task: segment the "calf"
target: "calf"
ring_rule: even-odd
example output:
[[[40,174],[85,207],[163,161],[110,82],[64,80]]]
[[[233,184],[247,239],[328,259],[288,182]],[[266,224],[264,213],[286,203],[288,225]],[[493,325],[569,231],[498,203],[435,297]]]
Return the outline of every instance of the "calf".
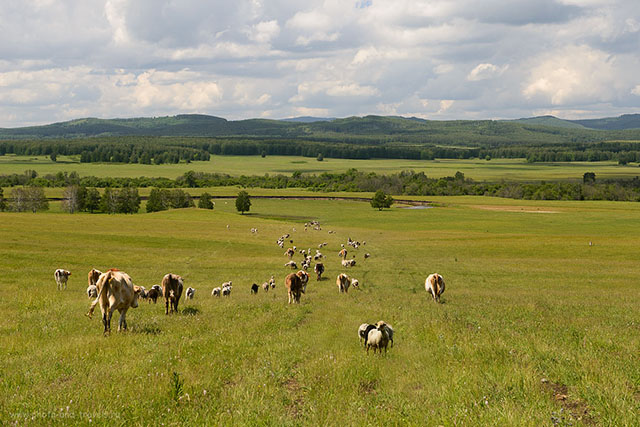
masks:
[[[337,276],[336,283],[340,293],[347,293],[349,287],[351,283],[349,276],[343,273],[342,273]]]
[[[56,269],[54,273],[54,278],[56,282],[57,286],[57,290],[67,289],[66,288],[67,282],[69,277],[72,273],[68,271],[63,269]]]
[[[157,300],[160,294],[156,288],[152,288],[148,291],[147,292],[147,300],[150,304],[153,300],[154,305],[155,304],[157,303]]]

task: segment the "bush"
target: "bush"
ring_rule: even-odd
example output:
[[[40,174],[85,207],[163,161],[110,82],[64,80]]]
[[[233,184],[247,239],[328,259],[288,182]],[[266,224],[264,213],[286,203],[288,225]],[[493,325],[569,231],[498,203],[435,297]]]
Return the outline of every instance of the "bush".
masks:
[[[205,192],[200,197],[198,204],[198,208],[203,209],[214,209],[214,204],[212,200],[211,201],[212,196],[209,193]]]

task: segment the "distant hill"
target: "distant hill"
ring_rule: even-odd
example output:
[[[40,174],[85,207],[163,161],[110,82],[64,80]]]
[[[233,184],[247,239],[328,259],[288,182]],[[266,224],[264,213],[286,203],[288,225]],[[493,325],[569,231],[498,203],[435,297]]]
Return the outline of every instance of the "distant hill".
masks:
[[[573,120],[562,119],[549,115],[527,118],[523,118],[510,121],[524,124],[568,128],[581,128],[603,130],[617,130],[640,129],[640,114],[628,114],[615,117],[595,119]]]
[[[626,114],[618,117],[614,117],[597,119],[573,120],[571,122],[581,125],[587,128],[606,130],[617,130],[636,129],[640,128],[640,114]]]
[[[607,119],[573,121],[547,116],[500,121],[492,120],[428,120],[414,117],[380,116],[351,117],[332,119],[327,118],[301,117],[285,120],[252,119],[233,121],[218,117],[198,114],[183,114],[174,116],[142,118],[116,119],[85,118],[39,126],[5,129],[0,129],[0,139],[43,139],[134,136],[145,137],[209,137],[243,139],[275,139],[288,140],[305,139],[315,141],[354,144],[382,145],[389,143],[414,146],[429,144],[459,146],[479,146],[483,144],[501,144],[505,145],[543,143],[590,142],[610,140],[640,140],[640,114]]]
[[[291,118],[280,119],[280,121],[290,122],[309,123],[317,122],[322,121],[331,121],[336,119],[334,118],[323,118],[307,116],[303,116],[299,117],[295,117]]]
[[[574,121],[560,119],[551,115],[546,115],[544,116],[540,116],[528,118],[524,118],[513,120],[506,120],[509,121],[516,122],[525,124],[545,126],[553,127],[570,128],[582,128],[586,127],[578,123],[572,122]]]

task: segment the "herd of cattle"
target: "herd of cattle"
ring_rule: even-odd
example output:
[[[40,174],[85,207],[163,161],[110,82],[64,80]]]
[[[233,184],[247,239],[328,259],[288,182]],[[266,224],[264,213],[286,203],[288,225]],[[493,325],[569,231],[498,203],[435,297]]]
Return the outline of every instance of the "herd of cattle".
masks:
[[[180,275],[169,273],[164,276],[160,285],[153,285],[148,291],[142,286],[134,285],[129,275],[117,269],[110,269],[104,273],[93,268],[88,274],[87,296],[94,299],[86,316],[92,317],[96,305],[100,305],[105,335],[110,333],[112,315],[117,309],[120,314],[118,331],[127,329],[126,314],[128,309],[138,307],[138,297],[156,303],[159,296],[165,299],[165,315],[178,311],[178,304],[183,293],[184,281]],[[320,261],[326,257],[319,251],[328,243],[320,243],[312,256],[311,248],[299,250],[294,246],[287,248],[284,254],[291,260],[284,266],[297,270],[297,263],[292,259],[298,251],[303,257],[300,270],[286,275],[284,282],[288,297],[288,303],[300,303],[301,296],[306,292],[309,276],[307,272],[312,261],[316,262],[313,270],[316,274],[316,279],[320,281],[325,270],[324,263]],[[374,324],[362,324],[358,330],[358,334],[367,351],[371,348],[376,352],[386,351],[389,341],[393,347],[393,327],[382,320]],[[424,287],[434,300],[438,303],[445,288],[445,282],[441,275],[436,273],[428,275]],[[350,287],[359,289],[359,281],[344,273],[340,273],[335,280],[339,293],[347,293]],[[67,282],[72,273],[63,269],[56,269],[54,275],[58,290],[66,289]],[[213,297],[230,296],[233,282],[229,281],[213,289],[211,293]],[[338,254],[342,259],[343,269],[356,266],[356,259],[347,259],[348,251],[343,243]],[[267,292],[277,287],[273,274],[270,279],[262,284],[263,291]],[[284,234],[275,242],[282,249],[286,240],[293,244],[290,234]],[[347,245],[355,249],[364,244],[348,238]],[[185,293],[186,299],[193,299],[196,289],[189,287]],[[254,282],[249,289],[252,294],[258,293],[260,286]],[[310,224],[316,231],[321,229],[316,221]],[[363,257],[365,260],[371,256],[366,252]],[[305,232],[310,225],[305,223]],[[251,233],[257,233],[257,229],[252,229]]]

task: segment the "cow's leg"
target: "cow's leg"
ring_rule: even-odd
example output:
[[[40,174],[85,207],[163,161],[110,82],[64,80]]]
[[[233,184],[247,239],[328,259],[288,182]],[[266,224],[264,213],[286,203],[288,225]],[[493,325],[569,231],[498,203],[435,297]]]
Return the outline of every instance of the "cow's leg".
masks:
[[[165,300],[165,314],[168,315],[169,313],[169,300],[167,297]]]
[[[127,310],[125,309],[120,311],[120,315],[119,322],[118,331],[125,330],[127,330],[126,316]]]

